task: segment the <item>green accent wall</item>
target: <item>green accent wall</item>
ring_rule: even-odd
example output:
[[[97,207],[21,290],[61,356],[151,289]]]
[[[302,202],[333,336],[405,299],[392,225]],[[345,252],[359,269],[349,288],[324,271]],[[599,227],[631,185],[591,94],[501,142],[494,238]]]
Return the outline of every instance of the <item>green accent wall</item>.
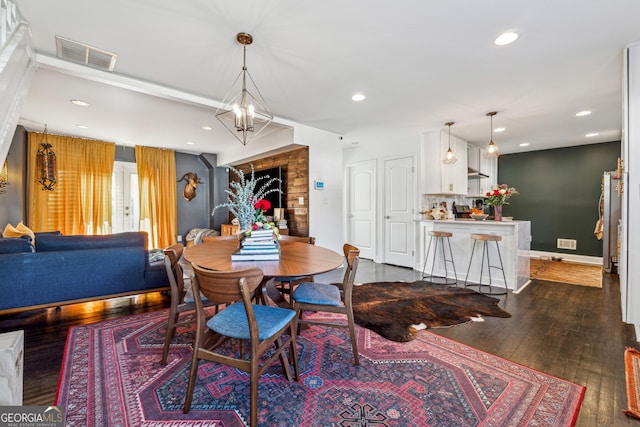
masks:
[[[601,192],[603,172],[615,170],[622,146],[619,141],[612,142],[577,146],[565,148],[501,155],[498,160],[498,182],[507,184],[511,187],[515,187],[520,194],[512,197],[509,205],[503,207],[503,216],[512,216],[516,219],[531,221],[531,250],[602,257],[602,241],[597,239],[593,233],[598,219],[598,203]],[[578,240],[576,251],[557,248],[557,238]]]

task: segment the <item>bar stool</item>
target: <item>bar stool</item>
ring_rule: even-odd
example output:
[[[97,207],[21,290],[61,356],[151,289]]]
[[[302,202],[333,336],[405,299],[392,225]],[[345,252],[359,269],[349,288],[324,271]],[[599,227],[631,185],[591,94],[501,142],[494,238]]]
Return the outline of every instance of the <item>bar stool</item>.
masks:
[[[471,234],[470,237],[473,241],[473,246],[471,252],[467,273],[464,284],[465,287],[479,287],[478,292],[488,295],[507,295],[507,282],[502,261],[501,254],[498,242],[502,240],[502,236],[491,234]],[[468,283],[469,274],[477,241],[482,241],[483,245],[481,267],[479,283],[478,284]],[[505,292],[491,292],[491,268],[500,270],[502,273],[505,286]],[[500,265],[492,265],[489,256],[489,242],[491,241],[495,242]],[[485,265],[485,253],[486,255],[486,262],[489,278],[489,284],[482,284],[482,278]],[[482,291],[482,286],[487,286],[489,291],[485,292]]]
[[[448,285],[457,284],[457,274],[451,248],[450,239],[448,238],[452,237],[452,233],[443,231],[429,231],[430,239],[424,262],[422,278],[427,279],[432,283],[442,285]],[[442,254],[442,260],[444,264],[445,274],[444,276],[437,276],[433,274],[435,265],[436,257],[438,253],[438,245],[440,245]],[[434,238],[435,238],[435,242],[433,254],[433,259],[430,273],[427,274],[426,269],[427,263]],[[454,278],[452,281],[448,276],[448,270],[447,266],[448,262],[453,266]],[[450,256],[447,260],[445,249],[445,240],[448,246]]]

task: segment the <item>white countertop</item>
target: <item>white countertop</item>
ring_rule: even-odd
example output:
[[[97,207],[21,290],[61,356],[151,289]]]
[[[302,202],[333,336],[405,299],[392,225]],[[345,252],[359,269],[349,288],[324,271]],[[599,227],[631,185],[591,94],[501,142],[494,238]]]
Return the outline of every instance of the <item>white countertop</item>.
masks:
[[[516,220],[506,221],[495,221],[491,219],[480,221],[464,218],[457,218],[459,219],[449,220],[444,219],[442,220],[436,220],[422,219],[417,221],[421,222],[442,223],[451,223],[462,224],[477,225],[504,226],[515,225],[519,223],[527,223],[531,221]]]

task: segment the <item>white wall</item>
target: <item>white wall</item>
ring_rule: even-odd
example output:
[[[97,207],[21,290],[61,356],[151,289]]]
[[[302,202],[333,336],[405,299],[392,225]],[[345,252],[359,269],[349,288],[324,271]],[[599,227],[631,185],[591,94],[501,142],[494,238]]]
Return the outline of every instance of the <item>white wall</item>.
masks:
[[[295,143],[309,146],[309,235],[316,237],[316,244],[342,253],[342,247],[345,242],[342,224],[343,210],[343,153],[342,144],[338,135],[305,126],[296,126],[294,136]],[[317,180],[324,181],[324,190],[316,190],[313,183]]]
[[[640,113],[640,43],[636,43],[628,47],[625,71],[625,96],[623,155],[624,166],[623,185],[624,192],[622,208],[623,239],[620,257],[620,285],[622,297],[622,305],[623,321],[634,324],[636,331],[636,338],[640,340],[640,265],[637,261],[640,257],[640,223],[637,218],[640,214],[640,127],[637,118]]]
[[[417,131],[415,134],[376,134],[360,139],[360,143],[344,150],[344,165],[370,160],[375,160],[377,173],[376,182],[376,192],[378,196],[376,208],[376,236],[374,260],[379,263],[383,260],[384,248],[385,214],[384,209],[384,159],[401,155],[415,155],[415,176],[420,177],[420,135]],[[419,180],[416,180],[415,197],[416,220],[420,218],[419,212],[421,205],[421,196],[419,186]]]

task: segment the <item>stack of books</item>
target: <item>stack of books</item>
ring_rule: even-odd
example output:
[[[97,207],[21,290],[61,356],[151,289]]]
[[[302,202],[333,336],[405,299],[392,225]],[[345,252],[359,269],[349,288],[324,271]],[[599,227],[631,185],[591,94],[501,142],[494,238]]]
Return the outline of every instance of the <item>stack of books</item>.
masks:
[[[231,261],[238,261],[271,260],[280,260],[280,248],[273,231],[270,227],[269,229],[260,229],[251,231],[250,235],[243,238],[240,243],[240,247],[231,254]]]

